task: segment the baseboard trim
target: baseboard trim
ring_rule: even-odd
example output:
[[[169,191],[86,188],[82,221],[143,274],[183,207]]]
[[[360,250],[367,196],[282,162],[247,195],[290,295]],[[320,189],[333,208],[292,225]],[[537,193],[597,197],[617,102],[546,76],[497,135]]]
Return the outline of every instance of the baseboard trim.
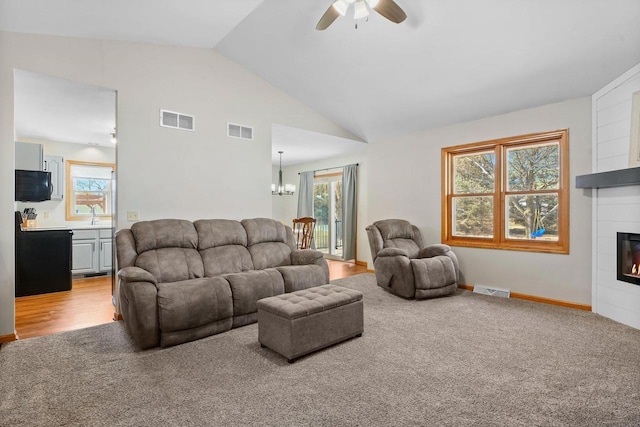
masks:
[[[368,262],[364,261],[355,260],[355,264],[361,266],[363,266],[367,267],[367,263]]]
[[[580,304],[566,301],[543,297],[529,295],[520,293],[512,292],[509,295],[513,298],[554,305],[572,308],[587,311],[592,311],[592,306],[585,304]],[[459,284],[458,287],[466,290],[473,291],[474,287],[471,285],[465,285]]]
[[[9,342],[14,341],[18,339],[18,336],[15,330],[13,334],[1,335],[0,338],[0,344]]]
[[[370,273],[375,273],[375,270],[371,269],[367,269],[367,272]]]

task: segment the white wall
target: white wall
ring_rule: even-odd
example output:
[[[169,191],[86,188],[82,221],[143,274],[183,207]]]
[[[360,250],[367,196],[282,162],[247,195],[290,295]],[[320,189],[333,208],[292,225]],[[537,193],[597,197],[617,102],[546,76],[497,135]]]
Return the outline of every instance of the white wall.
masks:
[[[617,280],[616,263],[616,232],[640,233],[640,185],[628,186],[587,190],[593,192],[593,232],[594,236],[593,249],[593,310],[602,315],[636,328],[640,328],[640,286]],[[627,168],[629,164],[632,99],[633,92],[640,91],[640,63],[638,65],[593,95],[593,153],[593,172],[602,172]]]
[[[362,153],[301,164],[287,167],[283,167],[283,183],[295,184],[297,190],[299,186],[299,172],[319,170],[318,174],[322,174],[324,169],[340,167],[351,164],[358,163],[357,202],[356,260],[363,260],[369,255],[368,242],[365,229],[367,222],[366,212],[368,170],[366,153]],[[273,196],[273,218],[291,225],[293,219],[297,217],[297,191],[295,196]],[[278,178],[278,167],[274,166],[272,173],[272,180],[277,186]],[[370,262],[368,268],[373,268]]]
[[[461,272],[461,283],[469,285],[484,285],[510,289],[514,292],[582,304],[591,304],[591,225],[591,203],[589,195],[575,189],[575,176],[590,172],[591,158],[591,99],[586,97],[418,133],[390,140],[370,143],[368,161],[369,176],[368,205],[368,222],[389,218],[407,219],[421,229],[426,242],[441,243],[441,148],[449,146],[518,135],[568,128],[570,144],[570,255],[565,255],[457,247],[453,248],[460,260]],[[370,252],[366,260],[371,263]]]
[[[110,147],[71,143],[18,137],[17,141],[29,143],[35,143],[44,145],[44,155],[62,156],[65,161],[72,160],[88,162],[109,163],[115,163],[116,159],[115,148]],[[16,209],[20,211],[27,207],[31,207],[35,208],[38,214],[37,221],[38,226],[76,225],[84,223],[82,221],[66,221],[66,198],[63,200],[55,200],[39,202],[16,202]],[[45,217],[44,212],[48,212],[48,218]]]
[[[204,218],[236,218],[272,216],[271,177],[271,130],[274,123],[352,139],[357,139],[344,130],[213,50],[87,39],[0,32],[0,222],[13,225],[13,163],[14,155],[13,106],[13,69],[32,71],[117,90],[118,96],[117,202],[118,206],[117,228],[128,227],[126,211],[139,210],[141,220],[168,217],[191,219]],[[0,336],[12,334],[14,330],[14,227],[2,227],[0,231]],[[196,115],[195,133],[159,127],[159,109],[166,109]],[[225,137],[227,121],[254,126],[254,141],[243,141]]]

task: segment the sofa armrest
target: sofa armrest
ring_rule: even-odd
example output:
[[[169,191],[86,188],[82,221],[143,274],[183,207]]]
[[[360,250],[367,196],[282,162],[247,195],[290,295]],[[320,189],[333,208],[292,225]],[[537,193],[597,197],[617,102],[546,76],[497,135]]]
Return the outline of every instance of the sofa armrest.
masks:
[[[448,245],[442,244],[435,244],[426,247],[420,250],[418,258],[429,258],[433,257],[447,254],[451,249]]]
[[[311,249],[304,249],[292,251],[291,255],[291,259],[292,265],[302,265],[315,264],[317,259],[323,258],[323,254],[319,251]]]
[[[401,249],[397,248],[385,248],[378,252],[377,257],[388,257],[401,256],[408,257],[408,253],[405,251]]]
[[[145,270],[139,267],[129,266],[130,267],[125,267],[119,270],[117,274],[118,278],[124,282],[150,282],[157,286],[157,280],[152,274]]]

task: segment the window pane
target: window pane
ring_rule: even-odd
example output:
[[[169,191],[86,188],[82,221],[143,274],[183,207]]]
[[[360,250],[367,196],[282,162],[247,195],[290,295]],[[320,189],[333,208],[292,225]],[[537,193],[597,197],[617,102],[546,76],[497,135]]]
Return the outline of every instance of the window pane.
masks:
[[[454,194],[487,193],[494,191],[495,175],[494,176],[495,156],[493,152],[487,152],[483,153],[478,153],[467,155],[458,155],[454,156]]]
[[[106,191],[109,185],[109,181],[103,179],[83,178],[74,178],[74,187],[75,191]]]
[[[550,195],[526,195],[506,196],[507,222],[507,238],[514,239],[518,239],[552,241],[558,241],[558,195],[554,194]]]
[[[96,215],[107,214],[107,193],[101,192],[75,192],[75,214],[91,214],[93,209]]]
[[[314,184],[314,217],[316,220],[315,236],[314,237],[316,248],[321,251],[327,252],[330,244],[329,241],[329,203],[330,191],[329,187],[330,183],[326,183]]]
[[[494,219],[493,204],[493,197],[489,196],[480,196],[476,197],[454,197],[452,203],[452,209],[455,215],[453,223],[453,235],[460,237],[476,237],[489,238],[493,237],[493,223]]]
[[[507,157],[508,191],[530,191],[550,189],[559,189],[559,144],[555,142],[550,144],[532,146],[532,145],[522,148],[511,148],[507,149]]]
[[[74,191],[73,198],[74,207],[73,212],[78,215],[90,215],[93,213],[100,215],[109,214],[108,202],[109,196],[110,184],[110,180],[91,178],[73,178],[73,187]]]

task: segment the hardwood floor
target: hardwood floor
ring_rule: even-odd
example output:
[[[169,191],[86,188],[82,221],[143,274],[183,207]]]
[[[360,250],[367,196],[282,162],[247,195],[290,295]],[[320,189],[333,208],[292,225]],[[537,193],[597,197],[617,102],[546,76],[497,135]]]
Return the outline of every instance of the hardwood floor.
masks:
[[[59,332],[83,328],[103,324],[113,321],[114,309],[111,297],[111,277],[103,276],[93,278],[73,280],[72,291],[59,292],[32,296],[21,297],[15,298],[16,324],[16,331],[19,339],[41,336]],[[366,267],[341,261],[328,260],[331,280],[337,279],[367,272]]]
[[[19,297],[15,298],[15,328],[19,339],[34,337],[107,323],[113,320],[114,310],[111,297],[111,276],[106,276],[73,280],[71,291],[67,291],[38,295]]]
[[[368,269],[364,266],[358,265],[354,263],[349,262],[337,261],[328,259],[327,261],[329,265],[330,275],[331,280],[343,278],[359,274],[366,273]]]

